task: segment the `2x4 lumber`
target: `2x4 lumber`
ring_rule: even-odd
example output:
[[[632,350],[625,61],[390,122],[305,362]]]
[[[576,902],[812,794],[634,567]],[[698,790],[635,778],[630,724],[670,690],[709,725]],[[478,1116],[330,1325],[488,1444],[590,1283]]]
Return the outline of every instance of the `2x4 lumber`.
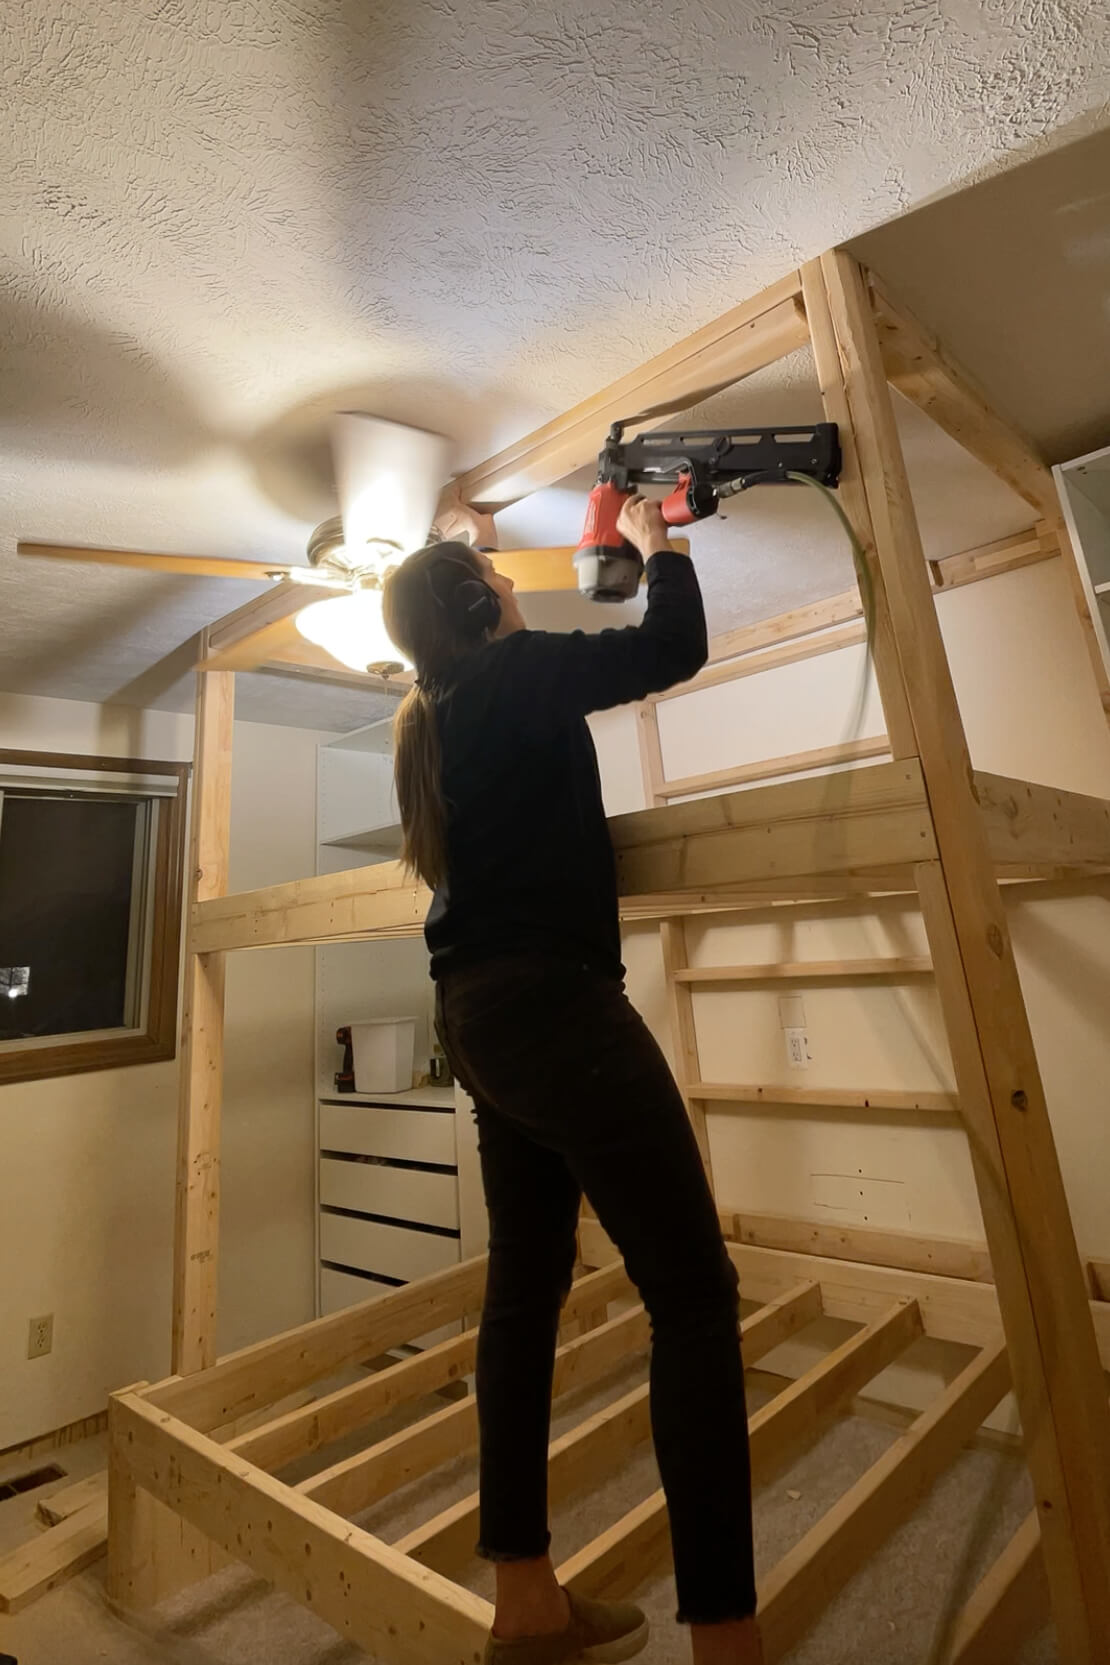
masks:
[[[862,604],[857,586],[820,601],[809,603],[765,620],[713,636],[708,647],[710,665],[802,637],[817,637],[815,633],[862,617]],[[936,589],[945,591],[1058,556],[1061,552],[1058,537],[1050,527],[1040,526],[929,561],[929,567]]]
[[[782,1559],[760,1584],[758,1614],[765,1655],[770,1663],[784,1657],[854,1573],[907,1516],[1003,1396],[1009,1384],[1009,1365],[1003,1341],[984,1349],[893,1445]]]
[[[921,1321],[913,1301],[898,1301],[748,1420],[752,1477],[757,1484],[796,1449],[814,1436],[822,1420],[830,1417],[921,1334]],[[562,1564],[558,1570],[559,1581],[585,1596],[613,1599],[627,1595],[662,1563],[671,1550],[665,1496],[660,1489]]]
[[[403,1485],[473,1447],[478,1439],[477,1405],[473,1395],[442,1410],[299,1483],[297,1490],[341,1514],[353,1515]],[[646,1343],[649,1328],[642,1308],[637,1307],[560,1346],[556,1354],[553,1393],[557,1395],[593,1383]]]
[[[780,1085],[750,1084],[745,1085],[695,1082],[687,1089],[693,1098],[737,1105],[800,1106],[866,1111],[914,1111],[934,1114],[952,1114],[959,1110],[958,1096],[950,1092],[931,1092],[884,1089],[869,1090],[821,1088],[803,1089]]]
[[[986,828],[988,845],[992,859],[999,865],[1015,863],[1056,864],[1075,870],[1110,868],[1110,802],[1092,796],[976,770],[974,774],[974,790]]]
[[[609,826],[617,858],[618,888],[625,897],[691,890],[703,891],[731,884],[868,871],[926,859],[935,844],[917,761],[903,761],[713,796],[610,818]]]
[[[940,427],[1045,517],[1058,513],[1059,506],[1050,471],[1028,440],[998,416],[982,392],[974,386],[967,371],[959,367],[935,337],[900,304],[896,304],[872,276],[875,324],[886,378],[895,389],[930,416]]]
[[[185,1419],[201,1431],[213,1429],[272,1404],[354,1362],[373,1357],[464,1315],[482,1304],[488,1259],[483,1254],[353,1307],[310,1322],[228,1355],[202,1373],[189,1377],[174,1377],[143,1391],[146,1400]]]
[[[1097,1259],[1088,1259],[1087,1264],[1093,1298],[1106,1303],[1110,1303],[1110,1261]]]
[[[197,952],[286,944],[301,944],[358,937],[389,936],[422,930],[431,893],[408,874],[399,862],[384,862],[233,895],[195,907],[193,937]]]
[[[103,1553],[106,1522],[106,1499],[102,1496],[90,1501],[32,1540],[0,1559],[0,1612],[14,1614],[91,1564]]]
[[[866,643],[867,639],[866,626],[861,622],[852,622],[730,660],[709,664],[688,681],[647,697],[650,703],[659,704],[732,682],[742,677],[769,671],[809,658]]]
[[[1039,1522],[1035,1511],[1030,1511],[959,1613],[939,1665],[992,1665],[1016,1657],[1021,1646],[1041,1628],[1049,1612],[1049,1593],[1041,1547]]]
[[[271,657],[279,657],[284,647],[296,636],[295,615],[315,600],[325,598],[328,591],[316,592],[290,579],[285,579],[273,585],[271,589],[218,620],[208,629],[198,667],[206,673],[254,670]]]
[[[739,1242],[764,1247],[983,1282],[994,1281],[986,1243],[944,1238],[925,1238],[909,1232],[851,1225],[834,1225],[800,1218],[745,1212],[728,1213],[722,1220],[725,1235]]]
[[[183,1374],[203,1369],[215,1361],[218,1302],[221,1113],[222,1109],[225,967],[223,955],[199,950],[187,922],[184,976],[181,1056],[178,1077],[178,1121],[172,1329],[172,1369]],[[193,908],[225,893],[228,873],[235,676],[223,672],[197,679],[188,894]]]
[[[444,497],[482,506],[504,506],[544,486],[551,485],[596,459],[612,422],[640,418],[635,427],[653,426],[669,413],[681,411],[804,345],[808,334],[798,304],[799,281],[796,271],[751,300],[740,305],[553,420],[517,440],[492,457],[461,474],[445,488]]]
[[[230,1440],[227,1448],[259,1466],[272,1470],[321,1447],[407,1403],[464,1377],[474,1369],[478,1332],[475,1327],[347,1386],[313,1400]],[[628,1291],[629,1282],[622,1263],[618,1262],[581,1278],[573,1285],[562,1312],[564,1323],[588,1316]]]
[[[1045,1537],[1045,1557],[1063,1651],[1079,1665],[1110,1660],[1110,1421],[1076,1245],[1009,934],[975,793],[966,739],[936,619],[874,321],[860,267],[838,250],[823,257],[821,265],[882,578],[877,603],[889,617],[935,827],[939,859],[919,864],[919,888],[975,1171]]]
[[[838,425],[842,462],[839,492],[841,504],[853,528],[861,554],[856,555],[856,574],[860,616],[864,616],[862,572],[866,571],[871,597],[872,638],[868,645],[875,669],[886,725],[895,758],[907,758],[916,754],[916,738],[879,566],[875,531],[846,383],[843,377],[825,277],[820,260],[805,263],[801,275],[814,363],[826,418]]]
[[[38,1501],[36,1512],[46,1525],[55,1525],[69,1518],[92,1502],[105,1503],[107,1491],[107,1470],[100,1470]]]
[[[138,1396],[126,1393],[112,1399],[112,1442],[133,1483],[150,1493],[268,1581],[289,1594],[367,1652],[403,1665],[477,1665],[493,1618],[490,1605],[290,1489]],[[126,1556],[120,1555],[110,1594],[127,1606]]]
[[[997,1291],[990,1283],[903,1268],[896,1265],[862,1263],[819,1254],[730,1242],[727,1249],[738,1271],[744,1298],[767,1301],[808,1279],[819,1281],[826,1315],[866,1324],[903,1296],[912,1296],[920,1308],[927,1336],[980,1348],[997,1334],[1001,1323]],[[584,1220],[580,1224],[580,1253],[588,1265],[611,1261],[616,1250],[598,1223]],[[1092,1301],[1089,1306],[1103,1368],[1110,1371],[1110,1302]]]
[[[594,1488],[616,1471],[650,1435],[649,1387],[644,1383],[554,1441],[549,1448],[548,1481],[550,1506],[561,1504],[587,1487]],[[454,1575],[464,1567],[473,1553],[480,1500],[476,1492],[413,1531],[398,1543],[397,1548],[441,1572]],[[822,1314],[819,1288],[813,1283],[805,1283],[745,1319],[739,1329],[745,1366],[751,1366]]]
[[[876,735],[748,763],[698,775],[669,779],[662,784],[659,795],[666,801],[691,794],[722,789],[807,771],[828,769],[839,764],[862,761],[889,754],[890,744],[887,735]]]
[[[721,983],[836,980],[844,979],[897,978],[931,974],[932,962],[928,956],[892,956],[826,961],[773,962],[732,965],[687,967],[677,974],[679,981],[700,985]]]

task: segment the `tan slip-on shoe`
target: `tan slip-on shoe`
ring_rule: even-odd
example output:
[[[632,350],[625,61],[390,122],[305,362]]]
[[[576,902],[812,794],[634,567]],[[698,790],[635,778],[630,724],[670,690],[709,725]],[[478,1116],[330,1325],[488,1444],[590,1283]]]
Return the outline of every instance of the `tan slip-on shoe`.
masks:
[[[633,1604],[598,1602],[567,1591],[571,1617],[568,1627],[563,1632],[517,1639],[500,1639],[492,1635],[488,1638],[485,1651],[485,1665],[563,1665],[567,1662],[582,1659],[602,1665],[617,1665],[639,1653],[648,1642],[649,1624],[643,1612]]]

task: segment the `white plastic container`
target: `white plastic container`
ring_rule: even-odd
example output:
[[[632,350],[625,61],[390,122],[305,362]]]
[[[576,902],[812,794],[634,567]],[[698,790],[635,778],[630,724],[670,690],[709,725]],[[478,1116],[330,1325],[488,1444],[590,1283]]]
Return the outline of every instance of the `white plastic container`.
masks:
[[[414,1042],[416,1018],[408,1017],[350,1023],[355,1091],[362,1094],[406,1091],[412,1088]]]

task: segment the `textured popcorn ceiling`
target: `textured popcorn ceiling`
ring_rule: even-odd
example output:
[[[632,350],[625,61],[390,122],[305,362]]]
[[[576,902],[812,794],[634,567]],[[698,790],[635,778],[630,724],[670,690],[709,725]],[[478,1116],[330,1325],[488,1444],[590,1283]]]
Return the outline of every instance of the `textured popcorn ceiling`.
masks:
[[[8,0],[0,68],[5,135],[0,313],[0,689],[177,705],[187,701],[188,637],[256,591],[249,586],[15,562],[15,538],[299,560],[310,527],[334,509],[320,431],[327,411],[356,407],[442,429],[457,439],[460,468],[582,397],[810,256],[979,177],[1100,127],[1110,92],[1110,34],[1104,10],[1083,0],[934,0],[760,4],[490,0],[479,4],[336,0],[80,0]],[[696,532],[713,627],[723,628],[841,587],[848,569],[834,529],[795,491],[741,498],[726,524]],[[1028,511],[910,412],[904,429],[931,554],[1027,524]],[[1007,311],[997,288],[968,327],[966,259],[991,258],[991,235],[972,219],[973,250],[925,243],[973,368],[980,335],[1015,415],[1036,432],[1036,401],[998,344]],[[375,703],[273,677],[242,678],[244,716],[341,728],[373,713]],[[818,411],[803,354],[703,412],[720,420],[807,421]],[[581,491],[546,492],[502,516],[507,541],[557,542],[577,536]],[[1105,276],[1108,230],[1099,192],[1071,227]],[[890,225],[868,257],[924,276]],[[536,622],[569,623],[576,603],[531,603]],[[1041,191],[1036,212],[1072,189],[1062,175]],[[1068,393],[1054,388],[1056,434]]]

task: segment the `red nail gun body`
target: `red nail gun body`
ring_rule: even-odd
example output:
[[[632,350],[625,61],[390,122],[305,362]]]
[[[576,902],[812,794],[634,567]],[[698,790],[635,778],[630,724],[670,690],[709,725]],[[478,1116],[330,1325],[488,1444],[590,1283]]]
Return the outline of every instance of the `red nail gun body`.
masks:
[[[757,483],[788,483],[790,474],[807,474],[826,485],[836,486],[841,463],[836,424],[824,423],[806,427],[644,433],[626,443],[623,438],[624,423],[614,423],[599,458],[598,481],[590,495],[582,537],[575,556],[580,592],[595,601],[622,601],[635,594],[643,568],[641,556],[616,528],[625,500],[639,485],[675,484],[660,504],[667,526],[684,526],[717,513],[721,500]]]

